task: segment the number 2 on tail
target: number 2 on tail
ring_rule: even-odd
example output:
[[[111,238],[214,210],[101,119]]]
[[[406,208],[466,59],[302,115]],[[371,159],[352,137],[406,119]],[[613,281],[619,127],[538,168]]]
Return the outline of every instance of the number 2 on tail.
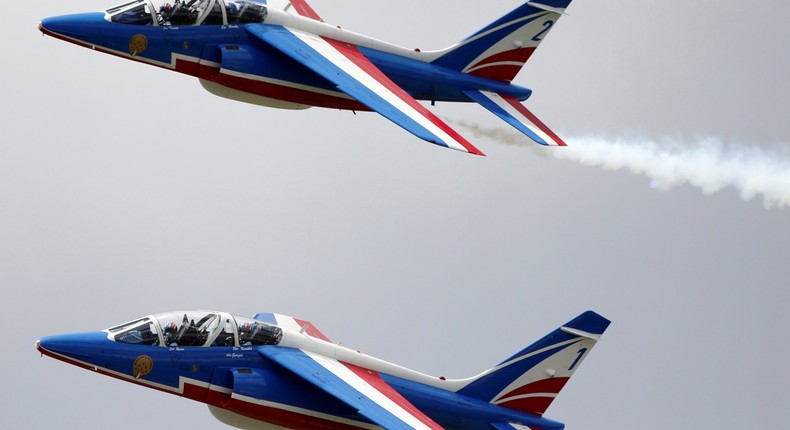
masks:
[[[578,354],[576,358],[568,369],[570,371],[572,371],[582,358],[585,353],[586,353],[588,349],[586,348],[582,348],[576,353]]]
[[[555,22],[551,20],[548,20],[543,23],[543,25],[545,28],[535,35],[531,40],[533,41],[537,41],[537,42],[541,41],[543,36],[548,32]]]

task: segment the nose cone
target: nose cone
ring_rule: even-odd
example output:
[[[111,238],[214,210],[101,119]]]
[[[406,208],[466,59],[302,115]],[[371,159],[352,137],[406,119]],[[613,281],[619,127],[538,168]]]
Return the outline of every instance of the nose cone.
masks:
[[[46,18],[39,23],[39,30],[44,34],[63,39],[68,41],[77,42],[91,43],[91,40],[100,35],[103,27],[108,23],[104,18],[104,12],[87,13],[68,15]]]
[[[89,364],[95,364],[95,359],[102,354],[109,341],[105,332],[89,332],[87,333],[80,333],[51,336],[45,337],[36,342],[36,347],[42,354],[83,367],[85,367]]]

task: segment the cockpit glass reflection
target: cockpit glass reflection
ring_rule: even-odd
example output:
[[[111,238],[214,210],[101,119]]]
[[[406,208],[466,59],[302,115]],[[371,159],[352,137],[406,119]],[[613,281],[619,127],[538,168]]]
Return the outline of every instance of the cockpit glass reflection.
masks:
[[[265,2],[250,0],[136,0],[110,8],[105,11],[108,20],[116,23],[138,25],[175,26],[212,25],[233,25],[264,22],[267,16],[267,8]]]
[[[110,333],[114,335],[113,340],[123,343],[146,345],[160,345],[161,341],[156,323],[149,318],[145,318],[137,320],[109,329]]]
[[[282,331],[279,327],[248,318],[234,316],[226,313],[201,311],[185,311],[164,313],[142,318],[108,329],[110,339],[121,343],[175,347],[222,347],[276,345],[281,341]]]

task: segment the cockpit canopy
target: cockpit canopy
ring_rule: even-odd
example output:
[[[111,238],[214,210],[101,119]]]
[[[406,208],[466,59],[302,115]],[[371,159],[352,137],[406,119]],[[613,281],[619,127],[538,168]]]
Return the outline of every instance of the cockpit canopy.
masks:
[[[170,26],[216,25],[234,25],[263,22],[266,18],[267,12],[265,1],[242,0],[135,0],[105,10],[106,19],[112,22],[137,25]]]
[[[174,347],[258,346],[279,344],[282,337],[282,330],[278,327],[256,320],[220,312],[202,311],[183,311],[157,314],[138,319],[106,330],[109,339],[117,342],[142,345]]]

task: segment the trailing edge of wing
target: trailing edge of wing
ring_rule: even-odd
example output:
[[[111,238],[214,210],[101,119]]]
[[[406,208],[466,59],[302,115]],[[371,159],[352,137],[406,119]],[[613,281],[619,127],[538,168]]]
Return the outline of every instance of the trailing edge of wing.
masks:
[[[485,155],[391,80],[363,55],[355,45],[336,41],[298,30],[280,26],[264,25],[247,25],[248,32],[274,47],[336,85],[339,89],[373,110],[410,132],[424,140],[453,149],[478,155]]]
[[[463,91],[469,97],[520,131],[539,144],[549,146],[566,146],[566,143],[561,139],[544,124],[522,104],[515,97],[483,91]]]
[[[283,366],[322,390],[347,404],[374,423],[387,429],[443,429],[410,403],[385,382],[376,372],[320,355],[293,348],[270,346],[258,348],[259,353]]]

